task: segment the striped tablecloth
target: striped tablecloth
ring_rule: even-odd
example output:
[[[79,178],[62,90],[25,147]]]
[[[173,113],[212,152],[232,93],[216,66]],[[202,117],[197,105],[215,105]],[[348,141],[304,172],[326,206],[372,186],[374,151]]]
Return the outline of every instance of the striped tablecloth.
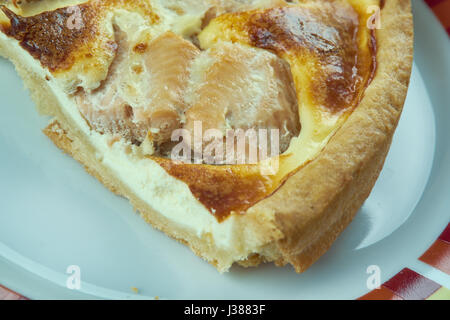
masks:
[[[439,19],[443,25],[449,35],[450,35],[450,0],[426,0],[424,1],[428,4]]]
[[[388,287],[389,284],[396,283],[394,280],[405,275],[408,275],[411,283],[415,281],[418,283],[422,283],[424,288],[429,288],[430,286],[433,290],[426,296],[412,296],[416,298],[426,299],[432,297],[440,297],[446,299],[450,299],[450,291],[446,288],[444,288],[421,276],[408,269],[404,269],[397,275],[387,282],[385,287],[378,291],[373,291],[359,299],[408,299],[410,296],[405,295],[401,296],[397,295],[394,289]],[[446,242],[439,239],[437,241],[420,259],[441,270],[449,274],[450,274],[449,266],[450,258],[450,235]],[[423,0],[428,4],[439,19],[449,35],[450,37],[450,0]],[[26,298],[0,285],[0,300],[26,300]],[[443,243],[445,248],[439,247],[440,251],[435,248],[437,242],[439,244]],[[447,234],[450,234],[450,224],[446,230]],[[407,281],[403,281],[404,285]],[[409,286],[414,288],[414,285]]]

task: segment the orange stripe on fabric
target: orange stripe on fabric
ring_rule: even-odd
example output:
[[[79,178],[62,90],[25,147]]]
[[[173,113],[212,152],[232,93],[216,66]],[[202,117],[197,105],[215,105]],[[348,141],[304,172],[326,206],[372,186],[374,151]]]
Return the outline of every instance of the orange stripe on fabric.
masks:
[[[433,11],[446,29],[450,27],[450,0],[446,0],[432,7]]]
[[[433,245],[418,259],[446,273],[450,275],[450,244],[442,240],[438,240],[433,243]]]
[[[11,291],[0,285],[0,300],[23,300],[26,299],[22,296],[16,293]]]

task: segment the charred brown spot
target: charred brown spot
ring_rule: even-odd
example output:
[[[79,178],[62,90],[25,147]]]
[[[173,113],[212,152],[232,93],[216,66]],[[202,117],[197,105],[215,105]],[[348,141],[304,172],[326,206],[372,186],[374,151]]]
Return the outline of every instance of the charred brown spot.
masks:
[[[128,119],[131,119],[132,118],[134,113],[133,110],[132,106],[131,106],[127,104],[127,105],[124,106],[125,113],[125,117]]]
[[[178,163],[170,160],[159,158],[151,158],[157,162],[172,176],[187,183],[194,196],[215,216],[218,221],[222,221],[226,219],[233,210],[236,214],[243,213],[249,208],[269,195],[273,190],[273,182],[269,177],[261,175],[258,166],[247,166],[247,170],[244,172],[239,171],[238,166],[229,166],[225,171],[222,167],[190,164]]]
[[[136,65],[132,67],[132,69],[136,74],[140,74],[144,71],[142,65]]]
[[[202,20],[201,27],[202,30],[208,26],[212,19],[213,20],[217,15],[217,8],[213,7],[206,12]]]
[[[4,33],[6,33],[6,32],[9,27],[9,25],[4,23],[0,23],[0,31]]]
[[[134,45],[133,51],[137,53],[142,54],[146,52],[148,48],[148,44],[144,43],[140,43],[135,46]]]
[[[338,49],[339,35],[339,29],[322,20],[320,16],[316,16],[314,13],[307,9],[299,7],[287,7],[285,8],[276,8],[257,13],[251,16],[248,25],[249,34],[252,44],[258,47],[278,52],[290,51],[294,50],[299,51],[307,49],[324,54],[329,53],[333,53]]]
[[[74,62],[74,58],[71,57],[71,53],[76,49],[91,39],[95,33],[95,27],[91,22],[94,18],[95,14],[88,4],[78,6],[84,23],[71,28],[69,21],[73,18],[74,11],[70,8],[62,8],[28,17],[23,17],[16,14],[4,6],[0,7],[10,20],[10,25],[3,28],[7,35],[16,39],[21,43],[19,44],[36,59],[40,60],[41,64],[47,67],[52,71],[59,69],[68,69]]]
[[[370,70],[371,60],[363,57],[364,53],[360,52],[358,39],[359,25],[358,16],[352,8],[347,8],[348,16],[336,15],[333,7],[328,6],[320,10],[300,7],[288,7],[271,9],[255,13],[250,18],[246,26],[250,39],[251,44],[257,47],[270,50],[281,56],[289,56],[294,59],[304,56],[313,56],[317,58],[316,73],[311,82],[312,94],[316,104],[336,113],[348,109],[353,106],[364,84],[364,75]]]

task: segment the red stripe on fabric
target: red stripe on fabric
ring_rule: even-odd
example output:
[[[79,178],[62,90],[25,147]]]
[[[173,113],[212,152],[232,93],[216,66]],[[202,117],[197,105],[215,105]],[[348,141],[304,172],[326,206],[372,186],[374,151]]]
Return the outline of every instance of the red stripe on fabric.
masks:
[[[438,239],[439,239],[448,243],[450,243],[450,223],[449,223],[446,228],[439,237]],[[446,31],[450,31],[450,27],[449,29]]]
[[[440,3],[441,2],[446,1],[444,0],[425,0],[426,3],[430,6],[434,6]]]
[[[425,0],[425,1],[429,6],[440,21],[449,36],[450,36],[450,0]]]
[[[433,243],[433,245],[418,259],[446,273],[450,275],[450,243],[440,240],[438,240]]]
[[[428,279],[413,271],[407,268],[405,268],[390,280],[382,285],[390,289],[397,295],[406,300],[423,300],[427,298],[442,286],[433,281]]]

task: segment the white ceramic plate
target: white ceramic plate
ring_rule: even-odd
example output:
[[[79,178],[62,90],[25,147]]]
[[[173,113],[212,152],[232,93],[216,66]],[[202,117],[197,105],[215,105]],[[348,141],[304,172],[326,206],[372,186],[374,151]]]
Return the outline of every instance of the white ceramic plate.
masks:
[[[417,259],[431,244],[449,222],[450,214],[450,105],[450,46],[447,36],[426,6],[420,1],[414,0],[416,39],[416,53],[411,85],[404,112],[383,172],[371,195],[353,222],[325,255],[304,274],[298,275],[290,267],[280,268],[268,265],[253,269],[233,268],[231,272],[223,275],[194,255],[188,249],[148,226],[135,214],[127,201],[115,196],[85,172],[77,162],[62,153],[40,132],[48,120],[37,115],[32,102],[10,63],[0,59],[0,94],[1,98],[0,138],[0,283],[30,298],[152,298],[156,296],[172,299],[309,299],[356,298],[370,291],[366,285],[368,265],[380,266],[382,283],[407,266],[450,288],[450,280],[443,273],[435,272]],[[82,288],[77,291],[66,289],[67,269],[71,264],[81,267]],[[132,287],[139,288],[139,295],[134,294]]]

